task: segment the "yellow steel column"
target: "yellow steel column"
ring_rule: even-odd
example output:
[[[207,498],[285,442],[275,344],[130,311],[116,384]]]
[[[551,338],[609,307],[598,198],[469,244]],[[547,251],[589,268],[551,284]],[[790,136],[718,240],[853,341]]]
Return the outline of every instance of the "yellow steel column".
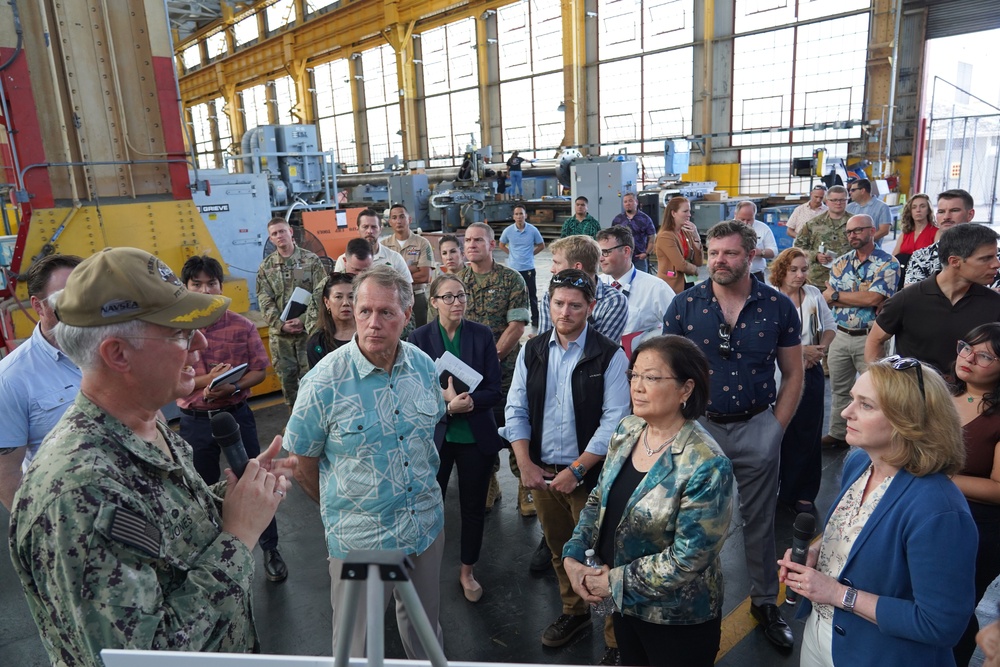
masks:
[[[713,59],[715,20],[715,5],[714,0],[703,0],[703,39],[704,65],[702,97],[702,126],[701,133],[707,135],[712,133],[713,89]],[[704,141],[704,151],[702,163],[707,166],[711,164],[712,150],[712,139],[707,137]]]
[[[489,92],[489,61],[487,24],[488,16],[484,14],[476,19],[476,51],[479,86],[480,146],[485,147],[491,143],[490,133],[491,123],[491,118]]]
[[[415,68],[413,61],[412,35],[415,24],[415,20],[407,24],[395,23],[384,29],[384,36],[395,51],[396,59],[397,79],[400,86],[399,101],[404,161],[418,159],[421,153],[419,142],[420,134],[418,130],[419,121],[416,105],[417,92]],[[395,7],[395,2],[386,3],[386,19],[390,18],[389,6]]]
[[[581,145],[587,143],[587,127],[586,123],[587,103],[587,91],[585,71],[586,61],[586,39],[585,10],[583,0],[562,0],[562,24],[563,38],[565,127],[562,146]]]
[[[893,73],[892,58],[896,27],[896,18],[900,3],[895,0],[874,0],[868,44],[865,119],[871,123],[867,132],[863,135],[862,146],[866,159],[877,165],[876,174],[887,175],[892,172],[891,157],[886,151],[891,129],[888,125],[892,115],[889,111]]]

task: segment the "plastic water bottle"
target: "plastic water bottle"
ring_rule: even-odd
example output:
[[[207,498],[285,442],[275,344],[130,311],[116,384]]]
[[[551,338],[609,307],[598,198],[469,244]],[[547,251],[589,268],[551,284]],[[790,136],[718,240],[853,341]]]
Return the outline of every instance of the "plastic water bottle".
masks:
[[[601,603],[591,605],[591,609],[597,616],[602,617],[611,615],[615,610],[615,604],[613,598],[609,597],[604,599]],[[585,566],[600,570],[603,564],[598,557],[594,549],[587,549],[585,552]]]
[[[821,242],[818,248],[818,254],[826,254],[825,244]],[[826,263],[822,263],[822,265],[828,268],[832,267],[833,262],[831,261]]]

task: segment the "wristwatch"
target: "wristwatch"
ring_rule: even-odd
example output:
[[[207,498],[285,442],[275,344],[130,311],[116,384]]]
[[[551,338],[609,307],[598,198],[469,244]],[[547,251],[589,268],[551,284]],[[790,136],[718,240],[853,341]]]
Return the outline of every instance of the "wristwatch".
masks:
[[[582,483],[586,474],[587,470],[585,466],[581,462],[577,461],[570,466],[571,473],[572,472],[575,478],[577,479],[578,483]]]
[[[830,300],[834,302],[838,302],[840,297],[840,292],[836,290],[832,292]]]
[[[843,610],[853,614],[858,593],[857,589],[850,587],[845,593],[842,602]]]

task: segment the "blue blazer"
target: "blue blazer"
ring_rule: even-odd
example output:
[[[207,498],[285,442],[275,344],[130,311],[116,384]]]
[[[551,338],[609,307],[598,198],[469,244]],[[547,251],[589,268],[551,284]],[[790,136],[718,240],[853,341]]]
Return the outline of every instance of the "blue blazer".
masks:
[[[465,319],[462,323],[460,336],[461,360],[483,375],[483,380],[471,395],[474,405],[473,411],[466,415],[478,448],[484,455],[494,455],[504,446],[498,432],[493,409],[502,399],[501,382],[501,371],[497,351],[492,332],[488,327]],[[439,321],[436,319],[412,332],[407,340],[435,360],[443,356],[445,351]],[[446,413],[435,429],[435,441],[439,449],[443,444],[449,418]]]
[[[902,469],[895,477],[856,540],[838,580],[842,583],[879,596],[876,611],[878,625],[837,608],[833,615],[833,664],[853,667],[867,665],[883,667],[955,666],[952,649],[964,632],[976,604],[974,582],[978,534],[964,496],[947,476],[939,473],[917,478]],[[845,459],[841,493],[833,508],[871,463],[865,451],[855,450]],[[803,599],[803,615],[811,609],[811,603]]]

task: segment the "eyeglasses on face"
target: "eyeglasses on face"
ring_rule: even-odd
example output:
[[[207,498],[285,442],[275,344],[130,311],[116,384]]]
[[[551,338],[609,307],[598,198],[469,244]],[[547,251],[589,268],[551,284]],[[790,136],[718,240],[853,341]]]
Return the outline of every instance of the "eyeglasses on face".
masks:
[[[730,339],[731,339],[731,326],[726,323],[720,325],[719,332],[719,336],[721,340],[718,350],[720,355],[724,360],[728,360],[731,356],[732,350]]]
[[[461,292],[456,294],[448,293],[438,295],[432,298],[441,299],[446,305],[452,305],[456,300],[460,303],[467,303],[468,294]]]
[[[624,244],[620,244],[610,248],[605,249],[601,249],[601,257],[609,257],[613,251],[626,247],[628,247]]]
[[[647,374],[642,374],[631,371],[626,371],[626,377],[630,383],[635,383],[641,380],[645,385],[654,385],[665,380],[678,380],[678,378],[671,376],[655,376]]]
[[[957,343],[957,352],[960,357],[971,360],[974,364],[984,368],[993,364],[997,359],[997,357],[984,352],[974,353],[972,345],[960,339]]]
[[[852,188],[848,191],[851,193],[854,193],[862,190],[862,188]]]
[[[926,399],[923,374],[922,369],[922,364],[917,359],[910,357],[902,357],[899,355],[893,355],[882,360],[888,363],[894,370],[901,371],[905,371],[915,367],[919,388],[922,398]]]
[[[198,329],[192,329],[190,330],[182,331],[171,336],[118,336],[119,338],[130,339],[157,340],[168,340],[180,345],[186,350],[190,350],[191,345],[193,340],[200,330]]]
[[[855,235],[859,234],[866,230],[873,229],[873,226],[863,226],[865,227],[860,227],[852,229],[845,230],[847,236]]]
[[[848,200],[845,198],[827,198],[828,203],[844,203]]]

